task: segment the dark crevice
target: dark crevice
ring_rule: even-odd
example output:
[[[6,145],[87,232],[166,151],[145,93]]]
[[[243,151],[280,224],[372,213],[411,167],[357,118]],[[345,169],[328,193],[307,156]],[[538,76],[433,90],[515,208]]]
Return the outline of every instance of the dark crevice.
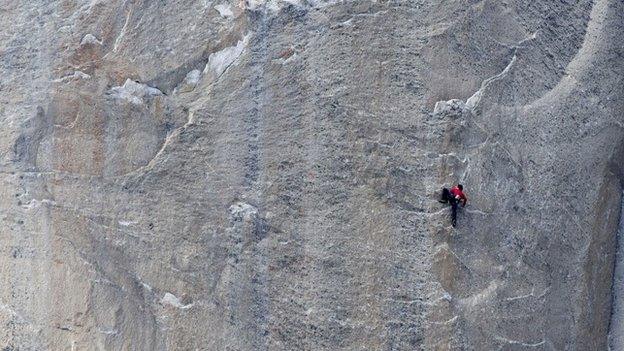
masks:
[[[617,230],[615,234],[615,251],[611,281],[611,308],[608,329],[608,350],[624,350],[624,289],[621,288],[624,284],[624,143],[621,143],[616,149],[610,163],[610,170],[619,181],[620,197],[620,207]]]
[[[624,196],[623,192],[621,199],[619,222],[618,230],[616,234],[616,252],[612,279],[611,304],[611,315],[609,325],[608,344],[609,350],[624,350],[624,290],[621,288],[624,283]]]

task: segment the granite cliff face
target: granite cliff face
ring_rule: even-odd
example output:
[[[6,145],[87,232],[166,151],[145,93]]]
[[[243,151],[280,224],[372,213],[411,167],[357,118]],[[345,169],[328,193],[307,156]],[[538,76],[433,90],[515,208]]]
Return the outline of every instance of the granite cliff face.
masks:
[[[624,173],[624,4],[621,0],[535,1],[315,0],[179,1],[117,0],[19,0],[0,3],[0,117],[0,219],[0,346],[7,350],[585,350],[624,350],[619,308],[623,273],[614,269]],[[471,203],[460,213],[458,229],[450,228],[447,208],[435,201],[441,186],[460,181],[465,185]]]

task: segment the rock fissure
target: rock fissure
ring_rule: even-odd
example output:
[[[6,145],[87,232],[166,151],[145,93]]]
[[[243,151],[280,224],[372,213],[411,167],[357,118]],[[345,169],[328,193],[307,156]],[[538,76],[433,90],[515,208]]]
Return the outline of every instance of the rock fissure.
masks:
[[[513,67],[517,60],[517,56],[518,50],[526,48],[522,46],[522,45],[529,41],[536,39],[540,30],[537,30],[531,35],[518,42],[517,44],[509,46],[501,43],[501,45],[508,47],[512,50],[511,54],[511,58],[509,62],[503,70],[498,74],[493,76],[486,79],[482,82],[480,87],[471,97],[466,100],[466,107],[472,111],[475,112],[475,111],[480,103],[483,95],[489,86],[493,83],[506,77]]]
[[[510,339],[498,336],[497,335],[496,340],[497,340],[507,343],[507,344],[518,345],[525,347],[537,347],[545,345],[546,341],[544,340],[537,342],[524,342]]]
[[[483,81],[479,90],[466,100],[466,107],[473,111],[476,110],[481,101],[483,95],[490,84],[504,78],[512,68],[516,62],[517,58],[516,52],[517,48],[514,48],[510,62],[507,65],[502,72]]]
[[[609,340],[608,346],[610,351],[614,351],[624,349],[624,292],[621,288],[624,284],[624,193],[622,193],[621,198],[618,230],[616,234],[616,250],[613,274],[612,278],[611,305],[611,309],[608,334]]]
[[[112,50],[112,53],[116,54],[118,51],[122,41],[124,38],[126,34],[127,29],[131,19],[133,12],[132,8],[128,10],[126,14],[124,23],[122,28],[118,35],[113,42],[114,42]],[[123,6],[124,8],[127,2],[127,1],[125,1]]]

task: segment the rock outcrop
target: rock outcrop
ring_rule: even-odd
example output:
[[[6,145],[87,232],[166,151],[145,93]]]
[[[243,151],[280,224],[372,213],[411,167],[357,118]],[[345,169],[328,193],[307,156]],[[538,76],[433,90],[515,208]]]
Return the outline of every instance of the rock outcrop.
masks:
[[[1,4],[0,61],[0,215],[0,348],[11,350],[601,350],[621,348],[621,268],[614,271],[624,175],[624,4],[621,0],[535,1],[313,0],[132,1],[22,0]],[[460,212],[458,228],[450,228],[448,209],[436,201],[440,187],[457,182],[465,184],[470,204]]]

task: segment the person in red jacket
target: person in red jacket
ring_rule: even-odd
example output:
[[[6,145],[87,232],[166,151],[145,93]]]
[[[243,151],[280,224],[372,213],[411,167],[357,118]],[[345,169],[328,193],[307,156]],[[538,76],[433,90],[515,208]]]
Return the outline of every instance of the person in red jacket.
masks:
[[[442,190],[442,197],[438,202],[445,203],[450,203],[451,207],[451,223],[454,228],[456,226],[457,212],[458,205],[461,201],[463,207],[465,207],[467,202],[467,198],[463,191],[463,185],[458,184],[450,189],[444,188]]]

